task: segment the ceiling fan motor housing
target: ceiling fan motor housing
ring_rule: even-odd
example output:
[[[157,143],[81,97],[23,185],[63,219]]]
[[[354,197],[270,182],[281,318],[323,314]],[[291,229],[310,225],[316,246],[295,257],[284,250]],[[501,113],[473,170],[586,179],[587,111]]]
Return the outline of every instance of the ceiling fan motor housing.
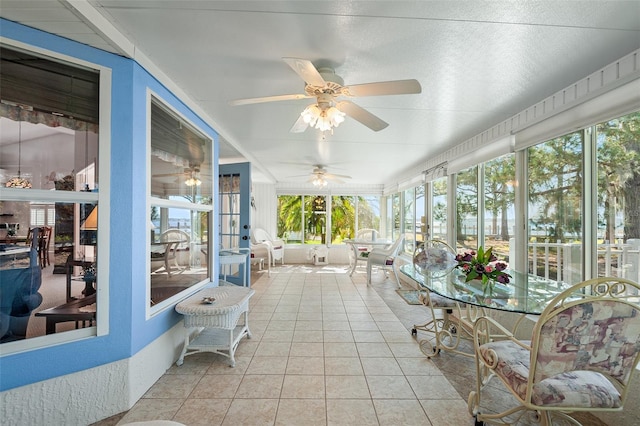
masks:
[[[344,86],[344,82],[342,78],[338,75],[335,72],[332,68],[324,67],[318,68],[319,73],[326,82],[330,82],[338,84],[340,86]]]
[[[318,106],[321,111],[324,111],[333,105],[333,95],[325,93],[323,93],[317,96],[317,102]]]

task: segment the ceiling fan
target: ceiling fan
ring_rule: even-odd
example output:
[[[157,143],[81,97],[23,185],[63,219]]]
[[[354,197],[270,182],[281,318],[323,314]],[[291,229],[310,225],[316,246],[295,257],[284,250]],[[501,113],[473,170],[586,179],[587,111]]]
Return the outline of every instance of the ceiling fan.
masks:
[[[308,182],[311,182],[315,186],[319,188],[323,188],[327,186],[329,181],[336,183],[341,184],[345,183],[344,179],[351,179],[351,176],[328,173],[325,166],[319,165],[314,165],[313,167],[312,173],[309,175],[289,176],[292,178],[309,176]]]
[[[184,183],[188,186],[200,186],[202,182],[200,178],[200,166],[193,166],[191,167],[184,168],[183,172],[168,173],[160,174],[156,174],[152,176],[155,178],[169,177],[178,176],[176,177],[184,176]]]
[[[234,100],[228,103],[235,106],[267,102],[316,98],[316,104],[309,105],[294,124],[290,131],[295,133],[304,132],[309,125],[322,131],[331,130],[342,122],[346,114],[374,131],[379,131],[389,126],[386,122],[365,109],[348,100],[339,100],[340,97],[352,98],[357,97],[410,94],[416,94],[421,93],[421,84],[414,79],[369,83],[345,86],[342,78],[336,74],[332,68],[325,67],[317,68],[308,60],[296,58],[282,58],[305,82],[305,94],[292,94]]]

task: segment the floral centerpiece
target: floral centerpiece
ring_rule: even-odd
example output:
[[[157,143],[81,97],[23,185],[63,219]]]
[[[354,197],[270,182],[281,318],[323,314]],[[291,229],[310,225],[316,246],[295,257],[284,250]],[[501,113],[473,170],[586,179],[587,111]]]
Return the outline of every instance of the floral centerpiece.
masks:
[[[482,281],[483,290],[485,293],[488,287],[491,291],[495,282],[506,284],[510,282],[511,275],[505,272],[507,264],[503,262],[499,262],[491,247],[485,250],[480,246],[477,251],[468,251],[456,256],[457,265],[456,268],[460,269],[466,276],[465,281],[468,282],[474,280],[478,280]]]

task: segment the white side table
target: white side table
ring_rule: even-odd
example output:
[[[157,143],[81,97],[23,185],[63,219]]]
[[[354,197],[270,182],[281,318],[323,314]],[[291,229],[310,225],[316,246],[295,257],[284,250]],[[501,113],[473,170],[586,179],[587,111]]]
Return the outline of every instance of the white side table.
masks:
[[[184,316],[185,338],[183,350],[176,364],[179,366],[183,364],[184,357],[193,354],[203,352],[212,352],[228,357],[231,367],[235,367],[235,351],[243,336],[251,337],[248,322],[248,314],[249,300],[255,291],[247,287],[231,285],[222,285],[219,287],[203,289],[176,305],[175,310]],[[203,297],[214,297],[215,301],[211,304],[203,303]],[[241,315],[245,315],[243,324],[237,324]],[[191,339],[193,332],[197,330],[197,335]]]
[[[226,282],[228,267],[230,271],[232,265],[237,265],[244,264],[244,274],[242,278],[244,286],[249,286],[250,282],[250,274],[248,262],[250,255],[250,249],[246,248],[236,248],[234,249],[221,249],[219,253],[219,259],[220,271],[223,276],[223,278]]]

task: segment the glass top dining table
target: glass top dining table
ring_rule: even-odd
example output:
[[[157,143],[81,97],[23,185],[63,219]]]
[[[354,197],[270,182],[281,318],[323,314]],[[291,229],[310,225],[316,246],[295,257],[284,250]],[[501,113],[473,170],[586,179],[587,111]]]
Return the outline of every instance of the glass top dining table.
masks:
[[[559,282],[515,271],[506,271],[512,276],[509,284],[495,283],[492,292],[484,291],[481,286],[471,282],[465,282],[463,273],[458,269],[454,269],[448,272],[432,273],[425,273],[418,269],[412,264],[406,264],[400,267],[401,272],[415,281],[423,288],[449,299],[459,302],[493,309],[528,314],[540,314],[556,295],[570,287],[569,284]]]

